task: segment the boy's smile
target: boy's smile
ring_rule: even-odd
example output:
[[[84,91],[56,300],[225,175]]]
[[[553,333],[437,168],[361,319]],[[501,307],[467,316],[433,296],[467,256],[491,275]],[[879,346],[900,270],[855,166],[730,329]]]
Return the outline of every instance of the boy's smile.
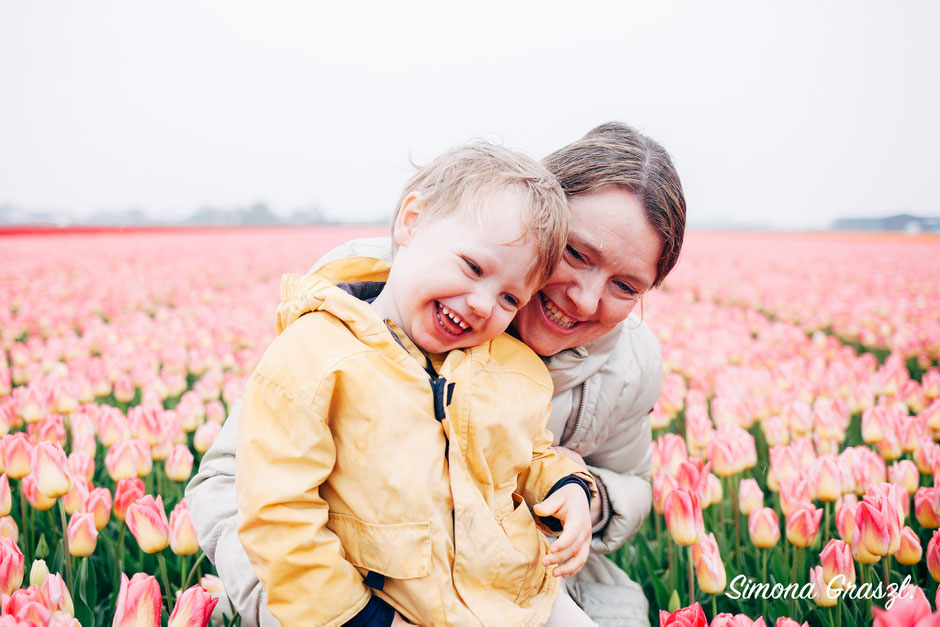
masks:
[[[479,345],[493,339],[505,330],[520,307],[528,301],[536,286],[527,278],[535,255],[535,245],[522,240],[521,208],[524,202],[523,193],[513,188],[501,188],[485,194],[475,200],[463,199],[458,207],[446,215],[426,216],[424,202],[419,195],[409,196],[396,220],[395,237],[399,249],[393,261],[387,285],[373,304],[380,314],[395,321],[418,347],[427,352],[436,353]]]

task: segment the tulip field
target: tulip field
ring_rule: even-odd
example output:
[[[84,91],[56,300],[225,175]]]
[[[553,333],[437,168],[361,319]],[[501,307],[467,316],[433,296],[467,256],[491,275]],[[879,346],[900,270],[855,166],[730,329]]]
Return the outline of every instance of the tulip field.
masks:
[[[644,588],[653,624],[698,625],[940,625],[940,488],[940,271],[940,238],[935,236],[731,234],[689,233],[680,263],[661,289],[643,298],[642,316],[662,342],[663,391],[654,410],[651,485],[654,509],[636,536],[610,557]],[[305,272],[322,253],[353,237],[385,235],[382,227],[0,232],[0,625],[182,625],[238,625],[219,578],[197,545],[183,491],[273,335],[280,274]]]

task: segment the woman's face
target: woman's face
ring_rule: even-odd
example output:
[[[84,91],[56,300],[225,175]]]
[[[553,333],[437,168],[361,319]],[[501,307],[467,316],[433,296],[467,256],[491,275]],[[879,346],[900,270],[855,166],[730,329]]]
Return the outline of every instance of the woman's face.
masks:
[[[546,284],[515,317],[513,325],[522,341],[540,355],[548,356],[585,343],[604,335],[628,316],[636,301],[631,297],[645,292],[653,285],[662,245],[658,235],[646,218],[644,209],[633,193],[619,186],[607,185],[592,192],[570,197],[571,221],[570,235],[563,259]]]

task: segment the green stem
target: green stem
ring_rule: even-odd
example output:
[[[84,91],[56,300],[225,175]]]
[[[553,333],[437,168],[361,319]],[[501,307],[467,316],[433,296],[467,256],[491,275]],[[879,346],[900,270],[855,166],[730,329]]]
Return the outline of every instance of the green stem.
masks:
[[[183,590],[188,589],[195,573],[203,560],[206,558],[206,554],[204,552],[200,552],[200,554],[193,565],[184,583]]]
[[[890,582],[890,575],[891,569],[890,564],[891,556],[887,555],[882,558],[883,568],[883,584],[887,587]]]
[[[168,613],[172,613],[171,598],[172,598],[170,588],[165,559],[161,551],[156,553],[158,559],[160,570],[166,593],[165,592],[166,605]]]
[[[119,590],[121,581],[120,576],[123,572],[124,540],[126,525],[123,521],[119,521],[119,531],[116,552],[116,557],[114,565],[114,578],[115,584],[114,589]]]
[[[669,569],[670,575],[670,584],[671,590],[676,590],[678,585],[678,580],[676,575],[676,571],[675,548],[672,541],[670,537],[667,540]]]
[[[74,589],[73,584],[71,564],[71,554],[69,548],[67,521],[64,503],[62,499],[57,499],[58,503],[63,533],[63,542],[64,548],[63,561],[65,562],[67,585],[71,595]]]
[[[30,526],[28,523],[28,512],[26,499],[21,479],[18,490],[19,494],[21,518],[21,525],[20,534],[22,538],[24,557],[24,563],[28,565],[32,563],[31,555]]]
[[[742,562],[740,538],[740,516],[735,475],[728,478],[731,505],[732,504],[734,527],[735,553],[735,561],[740,571]]]
[[[800,548],[795,546],[794,545],[793,554],[793,558],[791,568],[791,573],[790,582],[798,584],[798,565],[800,553]],[[792,595],[790,598],[790,616],[795,617],[795,609],[796,599]]]
[[[714,620],[714,617],[717,616],[717,603],[716,601],[717,595],[713,594],[712,596],[711,594],[712,616],[712,620]]]
[[[823,540],[823,548],[828,544],[830,537],[830,522],[831,510],[832,502],[828,501],[824,502],[825,522]]]
[[[690,545],[687,550],[688,556],[688,590],[689,600],[687,605],[691,605],[695,602],[694,599],[694,568],[692,554],[692,548]]]
[[[770,549],[759,549],[761,556],[761,573],[762,579],[760,583],[764,584],[765,583],[769,584],[767,577],[767,566]],[[761,595],[762,599],[762,615],[766,617],[767,615],[767,600],[765,595]]]

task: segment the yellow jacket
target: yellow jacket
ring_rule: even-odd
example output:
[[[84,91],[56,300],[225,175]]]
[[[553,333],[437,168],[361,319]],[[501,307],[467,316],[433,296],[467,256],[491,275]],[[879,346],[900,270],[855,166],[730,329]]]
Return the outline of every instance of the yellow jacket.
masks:
[[[330,263],[315,276],[284,276],[276,337],[247,383],[238,437],[236,484],[240,538],[268,594],[268,607],[283,625],[340,625],[355,616],[375,593],[414,623],[441,625],[525,625],[545,623],[557,594],[556,580],[541,563],[548,545],[527,506],[540,502],[558,480],[573,473],[594,485],[579,465],[551,451],[552,434],[545,429],[553,385],[543,362],[526,346],[505,334],[485,345],[431,357],[435,370],[446,382],[435,397],[423,354],[398,330],[395,337],[372,307],[331,284],[340,280],[384,280],[389,266],[375,259],[353,258]],[[371,571],[385,576],[381,591],[368,588],[362,580]],[[435,402],[446,418],[435,419]]]

